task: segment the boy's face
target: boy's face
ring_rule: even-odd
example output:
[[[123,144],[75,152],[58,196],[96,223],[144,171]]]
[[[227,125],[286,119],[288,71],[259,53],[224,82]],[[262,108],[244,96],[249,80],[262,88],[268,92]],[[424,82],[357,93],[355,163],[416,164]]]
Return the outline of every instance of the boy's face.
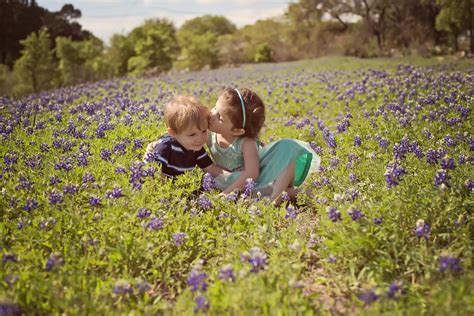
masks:
[[[179,133],[175,133],[172,129],[168,129],[169,134],[177,140],[186,150],[190,150],[197,151],[201,150],[207,140],[207,127],[206,125],[202,127],[195,126],[189,127],[185,129]]]

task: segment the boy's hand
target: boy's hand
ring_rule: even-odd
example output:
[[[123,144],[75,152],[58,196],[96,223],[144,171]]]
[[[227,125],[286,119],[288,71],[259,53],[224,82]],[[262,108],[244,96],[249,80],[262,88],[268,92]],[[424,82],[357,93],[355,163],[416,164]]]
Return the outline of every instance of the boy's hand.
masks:
[[[159,142],[160,141],[156,141],[149,143],[147,146],[146,151],[144,155],[143,160],[147,160],[151,159],[155,150],[155,148]]]

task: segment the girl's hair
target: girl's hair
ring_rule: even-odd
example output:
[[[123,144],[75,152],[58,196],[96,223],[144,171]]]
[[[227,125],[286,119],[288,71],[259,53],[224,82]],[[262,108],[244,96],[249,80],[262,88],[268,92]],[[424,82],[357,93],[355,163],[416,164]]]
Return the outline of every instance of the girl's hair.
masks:
[[[243,111],[240,97],[236,89],[226,88],[223,92],[220,97],[224,98],[225,102],[224,110],[231,120],[235,128],[243,128],[245,132],[242,137],[256,138],[264,124],[265,118],[265,107],[263,102],[257,94],[246,88],[238,89],[243,100],[245,109],[245,115],[246,119],[245,126],[243,126]]]
[[[164,112],[165,124],[176,133],[180,133],[190,126],[194,126],[200,129],[207,129],[208,125],[208,118],[210,110],[199,102],[198,100],[192,97],[177,95],[166,106]]]

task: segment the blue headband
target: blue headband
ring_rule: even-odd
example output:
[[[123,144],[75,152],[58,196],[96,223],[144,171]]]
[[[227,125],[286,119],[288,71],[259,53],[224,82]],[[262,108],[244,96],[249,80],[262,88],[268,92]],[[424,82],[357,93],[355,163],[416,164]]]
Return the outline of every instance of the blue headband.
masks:
[[[241,94],[238,89],[234,89],[237,93],[240,99],[242,109],[243,117],[243,121],[242,128],[245,129],[246,122],[245,105],[243,98]]]

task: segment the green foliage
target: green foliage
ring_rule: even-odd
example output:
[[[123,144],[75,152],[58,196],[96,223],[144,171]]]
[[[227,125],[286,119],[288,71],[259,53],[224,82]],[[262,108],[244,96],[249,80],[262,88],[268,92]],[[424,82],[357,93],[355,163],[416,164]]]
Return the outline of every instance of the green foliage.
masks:
[[[134,75],[143,74],[146,72],[158,74],[164,71],[171,69],[173,61],[177,54],[179,49],[175,34],[175,29],[172,23],[165,19],[157,19],[155,20],[147,20],[143,25],[136,28],[129,34],[130,41],[134,44],[135,55],[128,60],[128,71]]]
[[[20,42],[24,47],[21,52],[22,56],[15,62],[14,69],[17,84],[15,87],[15,94],[20,95],[36,92],[53,88],[57,85],[56,66],[53,59],[53,52],[51,48],[51,43],[48,31],[44,28],[37,33],[32,33],[25,39]]]
[[[78,42],[68,38],[58,37],[56,40],[56,54],[59,61],[59,66],[58,66],[61,77],[61,81],[63,85],[69,85],[106,78],[110,77],[111,67],[104,59],[102,56],[103,50],[103,43],[96,38]]]
[[[11,93],[13,89],[14,83],[14,79],[13,74],[10,70],[8,66],[3,64],[0,64],[0,96],[7,95]]]
[[[267,43],[264,43],[259,46],[258,46],[255,54],[254,61],[258,63],[261,62],[269,62],[273,61],[272,57],[272,53],[271,49]]]
[[[128,60],[135,55],[134,44],[129,37],[122,35],[118,34],[114,34],[110,40],[110,46],[106,50],[105,55],[113,70],[113,76],[123,76],[127,74],[128,68]]]
[[[220,64],[218,54],[217,39],[221,36],[231,34],[237,29],[231,22],[224,17],[207,15],[186,21],[178,31],[177,36],[181,52],[174,66],[178,69],[198,70],[207,66],[211,68],[217,68]]]

